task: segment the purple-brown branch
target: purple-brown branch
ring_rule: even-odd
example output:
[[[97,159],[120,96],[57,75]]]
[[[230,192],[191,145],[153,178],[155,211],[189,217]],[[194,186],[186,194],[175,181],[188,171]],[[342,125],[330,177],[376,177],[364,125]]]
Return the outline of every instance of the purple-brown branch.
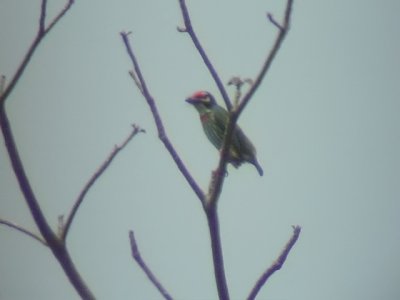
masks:
[[[253,288],[248,297],[247,300],[254,300],[260,290],[270,277],[272,275],[277,271],[281,269],[286,260],[289,253],[297,241],[299,237],[301,230],[301,226],[293,226],[293,232],[292,236],[286,245],[277,259],[260,277]]]
[[[16,72],[10,81],[8,85],[0,96],[0,106],[4,105],[5,100],[7,99],[9,95],[12,91],[22,75],[29,63],[31,59],[37,48],[43,39],[53,28],[69,10],[73,4],[75,0],[68,0],[65,6],[56,16],[50,23],[48,27],[45,28],[47,0],[42,0],[41,5],[41,13],[39,19],[39,27],[36,36],[24,57]]]
[[[20,189],[30,210],[32,216],[41,234],[54,255],[60,264],[68,278],[80,296],[84,299],[96,299],[85,283],[78,272],[69,254],[65,244],[53,231],[45,218],[38,201],[33,191],[21,160],[10,125],[10,123],[5,108],[5,101],[11,93],[24,72],[37,48],[50,31],[61,19],[73,4],[73,0],[69,0],[66,5],[53,20],[48,27],[45,26],[46,20],[47,0],[42,0],[37,34],[24,57],[16,72],[0,95],[0,126],[13,170],[18,181]]]
[[[225,276],[223,264],[223,258],[220,237],[218,222],[218,216],[216,212],[215,205],[212,209],[203,192],[187,170],[174,148],[172,144],[167,137],[164,127],[155,102],[148,89],[145,80],[142,75],[140,67],[132,49],[130,45],[128,37],[129,33],[122,32],[121,35],[129,56],[130,57],[134,67],[134,71],[129,72],[134,80],[136,85],[143,95],[149,105],[158,130],[159,137],[173,158],[181,172],[188,182],[200,200],[206,212],[209,226],[216,279],[218,291],[221,300],[228,300],[229,296]]]
[[[130,44],[129,39],[129,33],[121,32],[121,36],[125,46],[134,68],[134,72],[133,74],[137,84],[146,101],[147,102],[153,116],[158,132],[159,139],[161,140],[175,162],[178,168],[181,172],[193,190],[196,194],[203,205],[205,197],[203,192],[186,167],[172,144],[167,135],[160,115],[156,104],[147,87],[146,83],[135,55]]]
[[[171,300],[173,299],[159,281],[147,265],[143,259],[139,251],[136,240],[135,241],[134,232],[129,230],[129,234],[131,249],[132,256],[133,258],[148,277],[149,279],[159,291],[166,300]]]
[[[112,151],[107,158],[84,186],[73,206],[65,224],[62,231],[61,238],[64,242],[66,240],[70,227],[71,226],[75,216],[87,193],[94,184],[102,175],[105,171],[110,165],[114,159],[123,148],[132,140],[134,136],[141,132],[146,132],[138,126],[133,124],[132,126],[132,130],[128,137],[125,139],[121,145],[116,145]]]
[[[267,57],[259,73],[248,91],[244,96],[239,106],[237,107],[236,112],[239,115],[243,110],[250,100],[260,85],[262,81],[267,73],[287,33],[289,29],[293,3],[293,0],[287,0],[287,2],[283,22],[281,26],[277,21],[275,21],[271,14],[268,14],[268,18],[272,24],[278,28],[279,32],[274,44]]]
[[[241,113],[250,100],[254,93],[260,85],[284,39],[289,28],[290,19],[293,0],[288,0],[287,3],[283,25],[278,27],[279,32],[274,44],[268,55],[262,68],[249,90],[238,107],[234,107],[230,114],[229,121],[225,133],[224,141],[221,151],[219,163],[217,169],[213,173],[206,200],[206,211],[212,243],[213,256],[216,280],[220,299],[229,299],[229,297],[223,263],[222,248],[220,242],[218,222],[217,204],[223,185],[225,177],[227,163],[232,136],[238,119]],[[190,21],[184,1],[180,0],[181,5],[185,21],[185,24],[189,33],[194,31],[191,26],[187,26],[186,20]],[[191,36],[196,45],[196,35]],[[215,221],[210,223],[210,219]],[[275,26],[278,24],[273,22]],[[210,62],[205,60],[205,63]],[[271,15],[270,20],[273,19]],[[199,51],[201,55],[203,53]]]
[[[204,62],[215,82],[220,92],[223,99],[228,110],[231,110],[232,106],[231,102],[224,86],[219,76],[210,60],[204,50],[195,32],[191,23],[190,16],[186,4],[185,0],[179,0],[179,2],[184,22],[185,28],[178,28],[178,32],[187,32],[191,38],[195,46]]]
[[[43,238],[32,232],[16,224],[6,220],[2,219],[0,219],[0,224],[2,224],[18,231],[36,240],[46,247],[48,246],[46,242]]]
[[[216,284],[219,297],[219,300],[230,300],[229,291],[226,278],[223,257],[222,246],[220,234],[218,213],[216,203],[215,205],[207,206],[205,211],[207,218],[210,235],[211,245],[213,260],[214,271]]]
[[[155,121],[159,134],[159,136],[176,162],[179,168],[202,202],[204,210],[207,216],[210,234],[214,268],[218,292],[220,300],[229,300],[229,293],[225,275],[217,209],[217,203],[221,192],[225,177],[228,155],[233,132],[239,117],[241,113],[261,83],[267,72],[289,28],[290,19],[293,0],[288,0],[287,3],[283,25],[281,25],[273,19],[272,15],[268,15],[269,21],[279,29],[279,33],[272,48],[269,53],[260,71],[251,87],[244,97],[241,103],[236,105],[232,110],[232,105],[224,87],[219,77],[199,41],[193,29],[188,11],[184,0],[179,0],[184,22],[186,28],[178,28],[178,31],[188,33],[220,91],[226,105],[230,113],[230,117],[226,130],[222,149],[219,162],[217,169],[213,172],[208,191],[206,197],[202,192],[192,178],[185,175],[187,169],[175,157],[177,155],[165,134],[164,128],[155,103],[147,88],[146,83],[141,73],[139,65],[135,56],[130,46],[128,38],[128,33],[121,33],[126,48],[134,66],[134,71],[129,72],[148,103]],[[259,282],[263,281],[260,288],[273,273],[283,265],[288,253],[300,234],[300,227],[295,227],[296,238],[288,249],[286,255],[281,255],[278,261],[281,264],[275,264],[268,275],[261,278]]]
[[[267,57],[260,72],[255,79],[248,92],[246,93],[238,107],[234,107],[230,114],[230,118],[226,129],[223,146],[221,152],[219,164],[215,173],[215,178],[211,181],[211,185],[209,189],[210,192],[207,198],[209,204],[216,202],[219,197],[225,177],[225,173],[231,139],[235,126],[240,115],[261,83],[272,63],[284,39],[289,28],[293,0],[288,0],[287,3],[283,25],[277,27],[276,20],[272,23],[280,30],[274,44]],[[273,19],[271,14],[270,20]]]

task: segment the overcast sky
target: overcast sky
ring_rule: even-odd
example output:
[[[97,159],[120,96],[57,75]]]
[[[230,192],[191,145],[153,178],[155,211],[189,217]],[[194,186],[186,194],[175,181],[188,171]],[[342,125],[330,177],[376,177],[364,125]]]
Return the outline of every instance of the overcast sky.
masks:
[[[257,147],[259,161],[266,173],[261,178],[253,166],[245,165],[236,170],[230,166],[219,205],[221,231],[228,284],[232,299],[244,299],[260,274],[274,261],[292,233],[292,225],[302,225],[303,232],[281,271],[277,272],[259,294],[259,299],[274,300],[351,300],[400,299],[400,200],[400,58],[400,2],[396,0],[357,0],[343,1],[295,0],[291,29],[266,78],[238,122]],[[202,188],[207,188],[210,175],[218,161],[218,153],[205,138],[196,111],[183,100],[196,90],[209,90],[220,100],[218,90],[188,36],[175,30],[182,22],[178,1],[152,0],[76,1],[71,10],[40,46],[6,106],[19,150],[33,188],[50,223],[56,228],[58,215],[67,214],[84,184],[117,144],[129,134],[131,124],[136,123],[146,130],[129,144],[88,194],[75,220],[68,238],[68,248],[82,276],[98,299],[163,299],[129,255],[128,230],[134,229],[144,259],[175,299],[217,299],[206,218],[198,201],[159,140],[150,111],[128,74],[131,65],[119,34],[123,30],[132,31],[131,40],[151,92],[158,104],[168,135],[187,166]],[[187,2],[195,30],[224,82],[234,75],[254,77],[271,47],[278,30],[265,19],[268,10],[280,21],[286,2],[282,0],[227,1],[193,0]],[[34,240],[6,227],[0,227],[0,299],[79,299],[77,294],[49,250]],[[0,73],[11,78],[35,35],[41,1],[21,0],[0,0]],[[16,183],[2,139],[0,143],[0,217],[38,232]],[[49,2],[49,18],[65,4],[58,0]]]

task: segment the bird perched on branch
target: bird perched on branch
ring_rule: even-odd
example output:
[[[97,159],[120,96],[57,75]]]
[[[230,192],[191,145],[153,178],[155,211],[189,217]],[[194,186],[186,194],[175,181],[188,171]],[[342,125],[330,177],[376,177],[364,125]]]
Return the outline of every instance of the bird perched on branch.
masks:
[[[219,150],[222,149],[225,132],[229,119],[229,114],[227,110],[217,104],[215,99],[209,92],[203,91],[199,91],[194,93],[191,97],[187,98],[186,101],[194,106],[199,113],[201,122],[206,135],[212,144]],[[237,168],[243,163],[246,162],[254,165],[261,177],[263,174],[263,170],[256,158],[256,150],[251,142],[237,124],[234,130],[228,155],[228,162]]]

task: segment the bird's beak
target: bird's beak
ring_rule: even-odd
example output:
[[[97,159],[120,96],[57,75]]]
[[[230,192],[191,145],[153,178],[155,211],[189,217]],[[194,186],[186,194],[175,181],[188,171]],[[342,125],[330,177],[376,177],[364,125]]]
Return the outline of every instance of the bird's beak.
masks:
[[[190,104],[193,104],[197,102],[197,100],[192,98],[189,98],[185,99],[186,102]]]

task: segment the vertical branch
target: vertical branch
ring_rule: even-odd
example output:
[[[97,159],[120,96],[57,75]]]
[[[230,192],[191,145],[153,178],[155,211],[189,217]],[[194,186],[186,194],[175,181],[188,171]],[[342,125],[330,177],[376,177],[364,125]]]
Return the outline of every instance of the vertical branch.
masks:
[[[212,204],[206,211],[211,242],[211,246],[213,258],[213,262],[215,277],[219,298],[219,300],[229,300],[229,293],[226,279],[223,259],[223,255],[220,236],[219,222],[217,210],[217,206]]]
[[[3,105],[0,108],[0,125],[3,135],[5,144],[11,163],[13,169],[18,181],[20,189],[22,192],[30,210],[33,217],[41,233],[48,244],[51,245],[57,244],[58,242],[56,235],[54,234],[46,220],[39,204],[32,189],[21,160],[15,142],[10,126],[9,121]]]
[[[45,22],[46,18],[47,4],[47,0],[42,0],[41,5],[41,11],[39,21],[39,31],[38,29],[39,35],[42,35],[45,31]]]
[[[212,247],[216,280],[220,299],[229,299],[229,297],[224,269],[222,253],[222,247],[219,235],[218,221],[217,204],[224,182],[230,145],[234,129],[238,119],[245,106],[250,100],[252,96],[261,83],[274,59],[276,54],[279,49],[288,30],[293,0],[288,0],[286,8],[283,26],[277,26],[280,31],[276,40],[259,74],[256,78],[250,89],[244,97],[241,103],[230,112],[230,116],[225,133],[221,154],[218,166],[210,183],[209,190],[206,200],[206,213],[208,218],[211,237]],[[264,284],[269,276],[265,278]],[[276,26],[276,22],[272,23]]]
[[[128,53],[134,66],[134,71],[129,72],[148,103],[157,127],[160,138],[174,159],[178,167],[202,202],[207,218],[210,235],[215,277],[220,300],[229,300],[229,293],[224,268],[222,247],[221,243],[217,205],[222,189],[224,181],[230,145],[234,129],[237,121],[241,113],[261,83],[274,59],[289,28],[290,18],[293,0],[287,0],[287,3],[283,25],[279,25],[269,13],[268,17],[272,24],[279,28],[279,33],[272,48],[269,53],[260,71],[251,87],[244,97],[241,103],[236,103],[233,109],[230,100],[220,79],[199,41],[191,23],[190,17],[186,5],[185,0],[179,0],[180,6],[184,20],[185,28],[178,28],[178,31],[188,33],[220,91],[226,105],[230,113],[228,124],[226,129],[218,167],[213,173],[209,186],[208,192],[206,197],[187,172],[176,153],[171,144],[166,136],[164,128],[155,103],[147,88],[145,81],[141,73],[139,65],[128,41],[128,33],[121,33],[122,38]],[[274,268],[280,268],[283,264],[286,258],[287,254],[281,256]],[[263,281],[262,286],[274,271],[267,276],[263,276],[260,282]],[[240,99],[240,90],[238,87],[237,99]],[[297,237],[300,232],[298,229]]]
[[[220,78],[213,65],[209,59],[202,46],[193,28],[188,11],[185,0],[179,0],[180,5],[182,14],[184,20],[185,28],[179,28],[178,26],[178,31],[183,32],[187,32],[191,38],[195,46],[203,60],[210,73],[214,80],[219,90],[227,108],[230,112],[232,105],[228,95]]]
[[[0,125],[12,167],[17,178],[21,190],[35,222],[39,229],[44,239],[59,262],[71,283],[83,299],[95,299],[81,277],[71,259],[64,243],[63,244],[50,227],[45,217],[33,191],[20,158],[10,126],[8,118],[3,105],[0,105]]]
[[[0,95],[0,126],[11,163],[14,172],[21,190],[35,222],[38,227],[41,234],[54,255],[60,264],[71,283],[79,295],[84,299],[95,299],[94,295],[90,291],[78,272],[67,250],[65,245],[52,230],[45,217],[30,184],[20,157],[11,128],[10,123],[5,108],[5,101],[15,87],[29,63],[38,46],[50,31],[71,7],[73,0],[69,0],[67,5],[59,13],[49,26],[45,29],[47,0],[42,0],[41,5],[41,10],[37,35],[29,48],[11,81],[5,88]]]

